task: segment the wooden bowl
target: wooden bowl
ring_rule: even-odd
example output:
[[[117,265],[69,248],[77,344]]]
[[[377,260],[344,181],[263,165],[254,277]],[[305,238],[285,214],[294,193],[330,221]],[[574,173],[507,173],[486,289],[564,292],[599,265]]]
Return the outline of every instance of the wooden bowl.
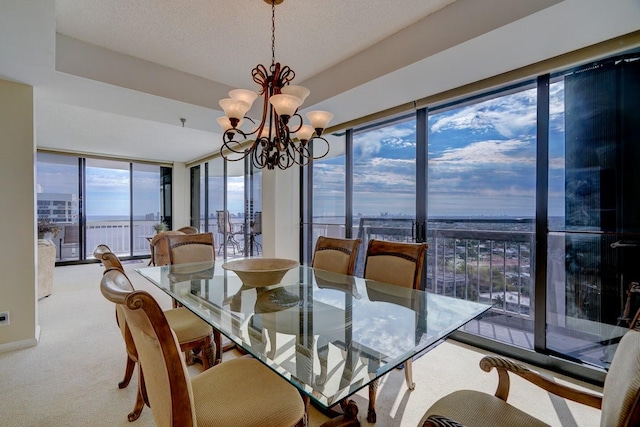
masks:
[[[249,259],[243,259],[227,262],[222,265],[223,269],[233,271],[241,280],[245,286],[256,287],[268,286],[278,284],[289,270],[299,266],[298,261],[288,259],[274,258],[253,258]]]

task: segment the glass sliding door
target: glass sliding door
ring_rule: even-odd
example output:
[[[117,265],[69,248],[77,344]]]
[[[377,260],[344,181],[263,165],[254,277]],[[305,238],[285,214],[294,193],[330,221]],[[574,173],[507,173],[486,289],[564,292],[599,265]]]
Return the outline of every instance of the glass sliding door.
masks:
[[[216,244],[217,255],[221,255],[224,247],[225,237],[225,232],[224,227],[220,227],[218,220],[218,212],[224,211],[225,207],[225,174],[224,159],[219,157],[210,161],[206,170],[208,175],[206,178],[208,184],[207,189],[207,210],[206,214],[208,227],[206,231],[214,233],[214,240]],[[206,205],[203,201],[202,206]]]
[[[86,222],[86,253],[84,257],[91,256],[93,249],[99,244],[107,244],[116,255],[130,256],[131,251],[130,240],[131,222],[131,194],[130,163],[126,162],[100,159],[87,159],[85,172],[86,186],[85,202]]]
[[[411,242],[416,240],[416,121],[413,115],[408,118],[399,119],[376,127],[354,131],[353,138],[353,236],[362,239],[363,250],[359,251],[356,267],[356,275],[363,275],[364,259],[369,238],[402,242]]]
[[[80,226],[79,193],[80,186],[79,179],[79,158],[73,156],[44,153],[37,153],[37,172],[36,176],[37,194],[37,221],[47,220],[55,223],[61,228],[57,235],[49,236],[56,245],[56,261],[79,260],[79,247]]]
[[[608,60],[561,76],[552,84],[550,104],[554,126],[550,130],[550,168],[555,174],[549,185],[549,262],[547,272],[547,347],[552,351],[575,360],[607,368],[610,362],[617,342],[640,307],[640,214],[640,204],[637,194],[640,183],[638,168],[640,161],[640,103],[638,95],[640,88],[640,61],[635,60]]]
[[[155,233],[153,225],[160,221],[161,209],[161,195],[159,191],[161,187],[160,170],[159,165],[133,163],[132,166],[132,204],[133,222],[132,239],[133,244],[132,251],[132,255],[147,255],[150,253],[149,244],[149,240]]]
[[[427,243],[427,291],[490,304],[494,307],[481,321],[475,321],[465,326],[465,331],[520,347],[533,349],[534,275],[532,256],[534,252],[536,167],[536,89],[530,85],[487,99],[470,101],[465,104],[431,112],[428,119],[428,162]]]

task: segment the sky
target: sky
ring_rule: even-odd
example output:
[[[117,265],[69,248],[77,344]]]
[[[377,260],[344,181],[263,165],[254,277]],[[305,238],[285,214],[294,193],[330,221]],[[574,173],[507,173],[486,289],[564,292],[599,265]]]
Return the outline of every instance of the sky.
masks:
[[[457,216],[504,216],[533,217],[535,213],[536,135],[536,89],[531,89],[430,115],[428,121],[428,217]],[[384,214],[395,216],[415,216],[415,196],[416,122],[412,119],[369,131],[354,134],[354,215],[373,216]],[[550,156],[549,160],[550,182],[550,215],[564,215],[564,90],[562,82],[550,85]],[[344,156],[314,163],[314,216],[333,215],[344,211]]]

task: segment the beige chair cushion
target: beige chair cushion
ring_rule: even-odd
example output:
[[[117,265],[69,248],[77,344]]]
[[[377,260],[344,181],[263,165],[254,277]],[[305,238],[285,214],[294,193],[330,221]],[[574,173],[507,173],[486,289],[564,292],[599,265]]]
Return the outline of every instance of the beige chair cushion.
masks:
[[[547,426],[549,425],[510,405],[502,400],[492,395],[478,391],[466,390],[461,390],[452,393],[435,402],[423,417],[417,426],[422,426],[429,415],[439,415],[444,416],[466,426],[481,427],[507,427],[524,426],[528,427]]]
[[[269,427],[293,426],[304,416],[304,404],[297,390],[260,362],[251,358],[239,358],[223,362],[192,378],[191,384],[193,392],[198,427],[208,427],[215,426],[226,427],[238,425]],[[297,406],[291,402],[298,402]],[[271,424],[265,421],[272,420]]]
[[[350,255],[340,251],[329,249],[318,250],[314,255],[313,266],[316,268],[324,270],[331,271],[343,274],[347,274],[350,260]]]
[[[164,312],[165,316],[171,328],[176,335],[179,343],[191,342],[205,337],[212,334],[212,327],[204,321],[187,309],[183,307],[165,310]]]
[[[365,278],[395,285],[412,288],[414,281],[416,265],[415,262],[395,256],[385,255],[369,256],[366,265],[366,270],[364,274]]]
[[[611,364],[611,367],[606,376],[603,391],[603,397],[601,423],[601,427],[619,426],[627,417],[635,400],[640,392],[640,331],[630,329],[621,339]]]

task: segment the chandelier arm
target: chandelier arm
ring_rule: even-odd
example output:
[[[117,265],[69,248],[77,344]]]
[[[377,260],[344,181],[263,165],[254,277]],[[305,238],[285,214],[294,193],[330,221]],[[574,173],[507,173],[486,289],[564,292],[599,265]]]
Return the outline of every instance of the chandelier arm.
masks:
[[[295,133],[299,131],[303,125],[303,119],[301,115],[296,111],[296,113],[293,115],[291,117],[287,126],[289,127],[289,132],[291,133]],[[296,117],[299,119],[299,123],[297,127],[294,129],[292,129],[291,124],[291,122],[294,117]]]
[[[321,140],[324,142],[325,147],[324,151],[321,155],[315,156],[313,154],[310,150],[310,159],[317,160],[324,158],[329,152],[330,147],[329,143],[325,138],[320,136],[316,136],[311,139],[310,142],[313,142],[315,146],[315,142]],[[309,141],[306,146],[309,147]],[[316,147],[311,146],[312,149]]]

